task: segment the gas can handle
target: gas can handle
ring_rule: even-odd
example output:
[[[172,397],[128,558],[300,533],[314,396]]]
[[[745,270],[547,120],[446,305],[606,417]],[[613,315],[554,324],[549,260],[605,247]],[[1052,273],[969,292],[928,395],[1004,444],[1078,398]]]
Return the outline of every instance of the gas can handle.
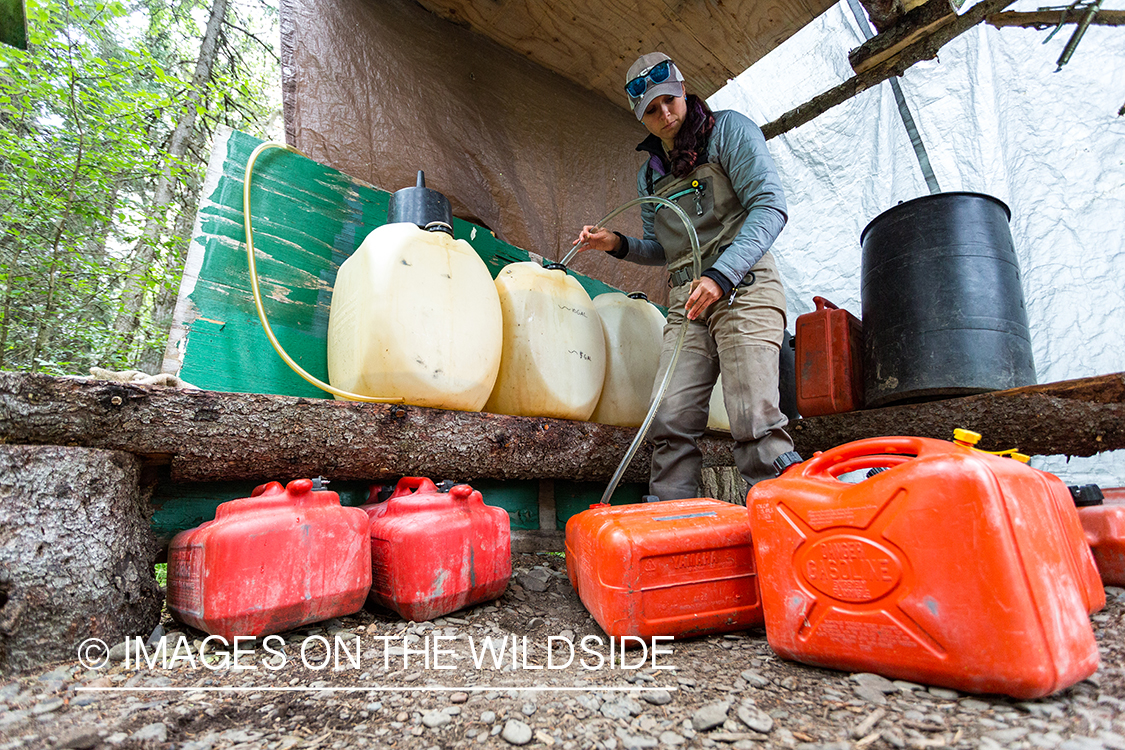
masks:
[[[862,468],[856,460],[876,456],[881,460],[886,460],[886,454],[919,457],[940,451],[947,451],[953,447],[950,443],[934,439],[910,436],[888,436],[861,440],[847,443],[817,455],[790,471],[796,471],[798,476],[822,478],[834,477],[843,472],[837,471],[836,467],[850,461],[858,468]]]
[[[894,468],[913,459],[913,456],[898,454],[874,454],[870,455],[847,459],[830,467],[829,472],[830,476],[837,477],[857,470],[877,468]]]
[[[827,309],[839,309],[838,307],[826,298],[819,296],[814,296],[813,301],[816,307],[816,311],[821,311]]]
[[[421,477],[403,477],[398,482],[393,493],[388,499],[392,499],[413,494],[417,494],[419,492],[436,494],[438,491],[436,486],[429,478]]]

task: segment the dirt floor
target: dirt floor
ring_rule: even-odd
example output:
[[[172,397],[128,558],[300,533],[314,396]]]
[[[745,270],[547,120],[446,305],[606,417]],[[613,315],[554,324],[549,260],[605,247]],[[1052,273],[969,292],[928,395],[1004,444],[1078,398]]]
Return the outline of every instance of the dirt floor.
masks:
[[[294,748],[400,747],[405,748],[505,748],[513,746],[576,748],[936,748],[1125,749],[1125,590],[1110,588],[1107,607],[1092,617],[1102,662],[1094,676],[1045,699],[1021,701],[993,695],[972,695],[905,682],[810,667],[776,658],[762,629],[663,644],[655,656],[633,649],[610,658],[606,637],[571,590],[561,555],[515,555],[513,582],[500,600],[425,623],[408,623],[393,615],[368,610],[241,647],[236,670],[230,654],[209,654],[210,664],[197,658],[203,634],[164,619],[170,664],[162,665],[156,645],[148,649],[153,666],[115,659],[99,670],[68,662],[0,683],[0,748]],[[345,647],[333,656],[323,647],[338,640]],[[564,669],[568,654],[573,643],[577,654]],[[505,656],[493,663],[502,642]],[[496,651],[485,653],[489,636]]]

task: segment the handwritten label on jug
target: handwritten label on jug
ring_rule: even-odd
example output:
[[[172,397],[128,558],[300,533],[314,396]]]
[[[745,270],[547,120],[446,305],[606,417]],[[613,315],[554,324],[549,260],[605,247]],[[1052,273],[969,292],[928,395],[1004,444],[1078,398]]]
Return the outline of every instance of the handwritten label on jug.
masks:
[[[838,535],[825,538],[812,544],[799,558],[797,562],[803,578],[816,589],[833,598],[854,603],[872,601],[885,595],[899,583],[902,571],[901,565],[891,552],[865,538],[845,535]]]
[[[557,306],[562,310],[570,312],[583,317],[588,317],[586,312],[580,309],[574,308],[561,304]]]
[[[568,350],[568,352],[577,356],[581,359],[587,361],[592,361],[591,357],[583,352],[576,350]]]

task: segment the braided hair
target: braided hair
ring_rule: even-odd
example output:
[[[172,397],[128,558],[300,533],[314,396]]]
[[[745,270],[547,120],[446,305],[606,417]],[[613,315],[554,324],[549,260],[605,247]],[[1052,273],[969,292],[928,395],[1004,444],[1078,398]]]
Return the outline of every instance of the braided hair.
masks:
[[[677,177],[684,177],[693,170],[701,159],[705,158],[710,136],[715,124],[715,118],[713,113],[704,101],[694,94],[688,94],[686,98],[687,114],[684,122],[674,139],[672,149],[669,154],[672,174]]]

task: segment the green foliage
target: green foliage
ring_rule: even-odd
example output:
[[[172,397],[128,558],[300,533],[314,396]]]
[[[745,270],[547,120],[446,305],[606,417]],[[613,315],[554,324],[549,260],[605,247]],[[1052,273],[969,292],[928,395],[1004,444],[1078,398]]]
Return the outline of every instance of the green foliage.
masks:
[[[0,45],[0,368],[42,371],[53,374],[83,374],[93,365],[119,369],[132,368],[162,352],[168,331],[170,302],[175,300],[211,131],[220,123],[259,133],[276,106],[279,72],[275,53],[260,42],[276,35],[276,13],[257,5],[229,6],[211,77],[199,88],[185,154],[176,160],[167,153],[172,133],[185,114],[203,33],[198,18],[206,19],[212,7],[190,0],[170,6],[159,0],[139,0],[130,3],[83,0],[27,0],[29,45],[26,51]],[[157,180],[167,171],[171,178],[170,200],[158,201]],[[127,296],[135,290],[141,303],[136,311],[127,308]],[[245,29],[264,28],[252,36]]]

